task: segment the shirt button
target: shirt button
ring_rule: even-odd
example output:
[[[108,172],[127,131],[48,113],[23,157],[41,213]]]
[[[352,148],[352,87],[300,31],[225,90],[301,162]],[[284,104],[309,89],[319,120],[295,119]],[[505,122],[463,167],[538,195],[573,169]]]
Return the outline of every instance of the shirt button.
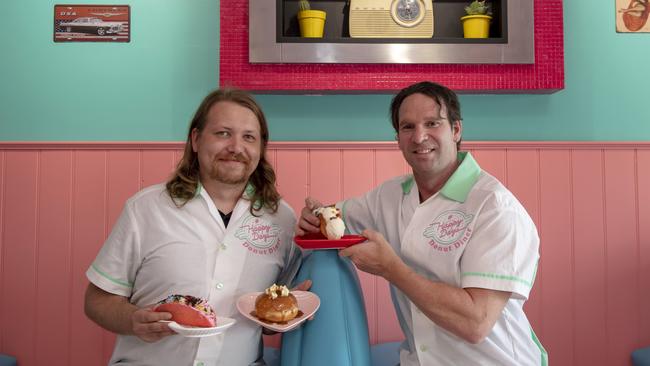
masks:
[[[224,284],[222,283],[217,283],[215,287],[220,290],[224,287]]]
[[[425,344],[421,344],[420,347],[420,351],[422,352],[426,352],[428,348]]]

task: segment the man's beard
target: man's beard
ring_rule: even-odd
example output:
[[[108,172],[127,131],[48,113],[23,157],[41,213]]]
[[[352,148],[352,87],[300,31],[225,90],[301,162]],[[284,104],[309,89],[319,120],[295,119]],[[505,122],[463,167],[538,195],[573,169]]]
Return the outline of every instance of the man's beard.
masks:
[[[240,154],[230,156],[230,160],[235,160],[244,164],[234,169],[229,168],[221,161],[217,159],[214,160],[209,173],[210,178],[221,183],[230,184],[242,184],[247,182],[250,176],[248,174],[250,164],[250,160]]]

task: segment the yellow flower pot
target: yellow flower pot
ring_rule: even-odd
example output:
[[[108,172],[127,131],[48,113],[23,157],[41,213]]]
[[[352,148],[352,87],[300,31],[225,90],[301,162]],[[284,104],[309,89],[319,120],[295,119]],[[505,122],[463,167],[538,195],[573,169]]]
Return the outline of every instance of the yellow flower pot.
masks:
[[[466,38],[489,38],[489,28],[492,17],[488,15],[468,15],[460,18],[462,22],[463,26],[464,36]]]
[[[322,38],[326,16],[326,12],[319,10],[300,10],[297,15],[298,19],[301,37],[314,38]]]

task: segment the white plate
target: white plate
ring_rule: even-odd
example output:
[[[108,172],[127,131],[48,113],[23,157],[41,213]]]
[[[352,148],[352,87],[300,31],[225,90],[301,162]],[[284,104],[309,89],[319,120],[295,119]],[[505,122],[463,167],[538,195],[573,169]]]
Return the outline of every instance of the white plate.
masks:
[[[237,308],[242,315],[254,322],[268,329],[278,332],[285,332],[293,329],[303,322],[311,317],[318,309],[320,305],[320,300],[318,296],[311,292],[305,291],[290,291],[296,297],[298,308],[303,314],[284,324],[265,322],[250,314],[255,310],[255,301],[260,292],[251,293],[243,295],[237,300]]]
[[[217,317],[217,325],[214,327],[202,327],[184,326],[172,321],[168,323],[168,327],[180,335],[186,337],[204,337],[211,336],[219,334],[223,332],[230,327],[235,324],[236,321],[233,319],[225,317]]]

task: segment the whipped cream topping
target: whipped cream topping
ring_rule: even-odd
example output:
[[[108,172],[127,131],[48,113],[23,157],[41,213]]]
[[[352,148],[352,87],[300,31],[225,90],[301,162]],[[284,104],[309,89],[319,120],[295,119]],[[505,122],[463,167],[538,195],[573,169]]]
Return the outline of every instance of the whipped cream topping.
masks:
[[[284,297],[289,296],[289,289],[284,285],[279,286],[274,283],[273,285],[265,290],[265,293],[273,299],[278,298],[276,297],[280,296]]]
[[[338,240],[344,235],[345,231],[345,225],[341,217],[340,210],[334,206],[325,206],[313,210],[314,215],[322,217],[326,221],[325,233],[323,233],[328,239],[333,240]]]

